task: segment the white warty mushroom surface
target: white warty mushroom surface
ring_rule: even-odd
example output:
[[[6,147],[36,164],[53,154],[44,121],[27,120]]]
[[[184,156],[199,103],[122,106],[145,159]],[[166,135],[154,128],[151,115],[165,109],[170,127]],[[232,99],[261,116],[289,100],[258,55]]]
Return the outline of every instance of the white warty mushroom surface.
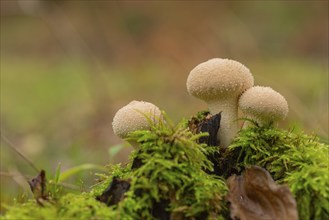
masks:
[[[143,101],[132,101],[127,105],[118,110],[113,119],[112,125],[114,133],[121,138],[125,138],[131,132],[138,130],[146,130],[150,128],[150,119],[152,123],[158,123],[162,115],[161,111],[158,107],[151,103]]]

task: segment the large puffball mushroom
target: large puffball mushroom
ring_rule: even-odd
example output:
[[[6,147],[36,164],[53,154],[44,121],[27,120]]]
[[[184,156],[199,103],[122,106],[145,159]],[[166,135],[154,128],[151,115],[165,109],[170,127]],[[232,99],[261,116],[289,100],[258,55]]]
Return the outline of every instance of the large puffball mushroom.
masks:
[[[254,80],[252,75],[247,67],[237,61],[226,59],[214,58],[200,64],[193,69],[190,73],[187,80],[187,89],[190,95],[203,100],[207,103],[211,114],[215,115],[221,112],[221,117],[220,128],[218,134],[218,138],[221,146],[226,147],[231,143],[238,130],[238,124],[237,120],[238,108],[237,106],[239,97],[244,91],[253,86]]]
[[[260,125],[263,125],[275,122],[283,119],[287,116],[288,112],[288,104],[285,98],[279,93],[269,87],[256,86],[249,89],[242,94],[239,100],[239,107],[245,115],[245,117],[255,121]],[[246,127],[251,124],[247,121],[246,121],[243,127]]]
[[[127,137],[129,133],[138,130],[145,130],[150,129],[151,123],[149,122],[157,124],[162,118],[162,114],[161,111],[158,107],[151,103],[142,101],[132,101],[127,105],[118,110],[113,119],[112,125],[114,133],[119,137],[123,139]],[[130,143],[135,147],[136,147],[136,143]]]

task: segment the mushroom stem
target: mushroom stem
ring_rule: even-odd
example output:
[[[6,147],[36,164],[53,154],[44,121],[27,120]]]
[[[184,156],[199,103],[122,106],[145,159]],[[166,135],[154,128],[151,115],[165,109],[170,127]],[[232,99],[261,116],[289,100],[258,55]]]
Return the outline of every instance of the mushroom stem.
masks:
[[[207,102],[212,115],[221,112],[221,119],[220,128],[218,134],[219,142],[221,146],[225,147],[229,146],[237,132],[237,122],[235,121],[237,118],[237,107],[238,97],[246,90],[253,86],[254,82],[253,77],[248,68],[247,68],[242,64],[236,61],[227,59],[214,58],[196,66],[190,73],[187,80],[187,87],[189,94]]]
[[[226,148],[227,147],[231,144],[234,138],[238,131],[238,124],[236,120],[237,120],[238,110],[237,104],[238,100],[234,98],[235,99],[226,99],[218,101],[219,100],[207,101],[207,102],[210,112],[213,115],[217,114],[221,111],[221,118],[219,131],[217,135],[220,145],[221,146]]]

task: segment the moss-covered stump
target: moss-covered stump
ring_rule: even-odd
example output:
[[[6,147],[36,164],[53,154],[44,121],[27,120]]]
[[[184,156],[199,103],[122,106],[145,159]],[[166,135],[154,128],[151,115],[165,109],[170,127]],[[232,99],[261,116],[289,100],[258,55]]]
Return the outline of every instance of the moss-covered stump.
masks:
[[[193,135],[182,123],[175,127],[167,123],[163,123],[152,127],[151,131],[139,131],[133,132],[130,136],[130,141],[135,141],[139,143],[139,149],[132,156],[132,164],[125,169],[117,168],[112,176],[120,179],[129,181],[130,187],[121,201],[116,204],[113,209],[117,216],[122,216],[133,219],[198,219],[217,218],[224,217],[227,213],[225,201],[225,196],[227,192],[227,188],[224,180],[219,177],[208,174],[202,170],[212,170],[212,165],[206,156],[215,152],[216,148],[195,142],[205,134]],[[95,188],[93,193],[97,196],[102,196],[108,186],[109,182],[106,182]],[[139,166],[133,167],[135,160],[139,161]]]
[[[218,151],[209,158],[213,162],[214,166],[215,174],[226,179],[235,174],[240,174],[248,167],[255,165],[262,167],[269,171],[274,180],[279,184],[287,184],[294,195],[297,202],[299,217],[301,219],[329,219],[329,145],[325,143],[320,142],[319,138],[298,132],[289,131],[276,128],[271,124],[266,124],[260,127],[257,123],[250,121],[251,126],[240,131],[231,145],[227,148],[219,147]],[[188,126],[194,133],[203,132],[207,132],[211,134],[212,130],[217,128],[216,120],[216,116],[211,116],[208,111],[202,111],[190,119]],[[206,139],[198,139],[205,143],[214,142],[210,134]],[[205,126],[208,130],[202,130]]]
[[[276,184],[287,185],[294,196],[297,203],[299,219],[329,219],[329,199],[328,144],[321,143],[317,138],[300,133],[278,129],[270,125],[262,126],[252,126],[240,131],[232,144],[227,148],[216,146],[208,146],[217,143],[216,136],[216,129],[220,128],[220,115],[213,117],[206,112],[202,112],[188,122],[185,121],[173,127],[168,121],[152,125],[150,130],[136,131],[129,135],[129,140],[138,143],[138,148],[132,153],[130,163],[124,166],[118,165],[111,165],[108,175],[102,175],[102,181],[92,188],[91,192],[76,195],[69,193],[55,200],[50,199],[40,202],[32,200],[22,204],[16,204],[7,208],[7,213],[0,219],[148,219],[229,219],[229,205],[227,201],[228,188],[226,184],[226,179],[235,174],[240,175],[248,166],[256,165],[265,169],[269,172]],[[235,195],[230,192],[231,198]]]
[[[130,134],[130,139],[139,143],[139,149],[134,152],[131,157],[131,163],[125,166],[116,165],[111,167],[109,175],[103,177],[103,181],[94,187],[91,192],[79,195],[69,194],[62,196],[58,201],[44,201],[42,206],[34,201],[30,201],[24,204],[18,204],[8,208],[6,215],[1,219],[66,219],[70,218],[83,219],[225,219],[228,215],[227,205],[225,199],[227,188],[225,180],[217,176],[208,174],[204,170],[212,170],[212,163],[207,159],[217,148],[197,143],[198,138],[206,136],[206,134],[194,134],[186,128],[185,123],[173,126],[166,122],[152,127],[150,131],[137,131]],[[137,167],[135,161],[139,161]]]

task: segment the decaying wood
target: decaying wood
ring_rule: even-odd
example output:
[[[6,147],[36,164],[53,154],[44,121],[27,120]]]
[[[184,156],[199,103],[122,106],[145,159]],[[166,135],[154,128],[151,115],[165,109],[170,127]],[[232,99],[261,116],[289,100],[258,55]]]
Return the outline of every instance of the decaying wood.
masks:
[[[130,187],[130,183],[126,180],[122,180],[117,178],[113,178],[112,182],[110,184],[107,189],[105,189],[103,193],[95,199],[107,204],[109,206],[114,205],[118,203],[123,199],[125,192],[127,192],[128,191]]]
[[[210,135],[206,137],[201,137],[199,140],[200,143],[204,143],[208,145],[209,146],[219,146],[219,141],[217,137],[217,134],[220,127],[221,113],[214,115],[208,115],[205,119],[205,120],[200,122],[197,129],[198,133],[202,132],[206,132]]]

